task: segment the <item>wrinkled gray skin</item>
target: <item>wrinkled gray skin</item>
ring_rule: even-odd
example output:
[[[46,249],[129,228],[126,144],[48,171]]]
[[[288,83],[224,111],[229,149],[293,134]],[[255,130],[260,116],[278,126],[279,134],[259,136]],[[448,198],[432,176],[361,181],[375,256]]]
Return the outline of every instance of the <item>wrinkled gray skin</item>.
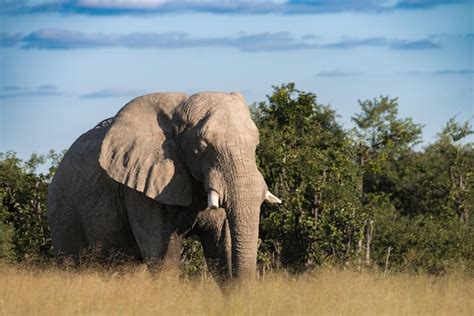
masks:
[[[180,93],[157,93],[136,98],[123,107],[115,117],[102,122],[76,140],[64,157],[50,186],[48,200],[48,220],[51,228],[53,245],[58,256],[77,256],[82,249],[99,244],[104,252],[115,250],[148,261],[178,260],[182,236],[194,234],[198,235],[202,243],[206,259],[213,275],[222,282],[231,278],[252,278],[255,274],[260,206],[264,200],[267,187],[256,165],[255,152],[259,136],[243,98],[239,93],[217,93],[205,92],[189,97]],[[218,193],[221,209],[207,209],[207,193],[210,189]]]

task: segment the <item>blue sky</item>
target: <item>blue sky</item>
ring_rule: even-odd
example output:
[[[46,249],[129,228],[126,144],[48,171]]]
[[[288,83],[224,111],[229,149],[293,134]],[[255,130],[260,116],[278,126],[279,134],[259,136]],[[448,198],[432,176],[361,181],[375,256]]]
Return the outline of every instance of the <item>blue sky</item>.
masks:
[[[297,88],[316,93],[320,103],[332,105],[340,116],[339,120],[348,128],[352,127],[350,117],[359,110],[357,101],[384,95],[399,98],[400,114],[424,125],[424,143],[432,142],[436,134],[450,117],[457,116],[458,120],[470,119],[474,114],[474,5],[472,1],[440,0],[402,0],[232,1],[98,0],[37,1],[0,1],[0,151],[14,150],[24,159],[34,152],[45,153],[50,149],[66,149],[81,134],[103,119],[112,116],[131,98],[143,94],[160,91],[181,91],[192,93],[205,90],[220,91],[241,91],[249,103],[263,100],[272,91],[271,86],[295,81]]]

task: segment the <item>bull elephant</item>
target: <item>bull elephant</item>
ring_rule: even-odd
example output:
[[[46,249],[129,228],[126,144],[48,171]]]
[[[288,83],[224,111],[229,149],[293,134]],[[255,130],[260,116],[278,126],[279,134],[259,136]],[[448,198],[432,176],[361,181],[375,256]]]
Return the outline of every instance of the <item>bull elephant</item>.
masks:
[[[208,265],[219,280],[251,277],[255,274],[260,206],[264,200],[277,204],[280,200],[270,193],[256,164],[255,153],[259,138],[258,131],[242,96],[238,93],[203,92],[190,96],[180,93],[157,93],[139,97],[129,102],[112,118],[103,121],[77,139],[66,153],[49,187],[48,202],[48,221],[51,228],[53,246],[57,256],[76,256],[84,249],[98,244],[104,252],[115,250],[148,261],[178,260],[182,237],[195,233],[200,238]]]

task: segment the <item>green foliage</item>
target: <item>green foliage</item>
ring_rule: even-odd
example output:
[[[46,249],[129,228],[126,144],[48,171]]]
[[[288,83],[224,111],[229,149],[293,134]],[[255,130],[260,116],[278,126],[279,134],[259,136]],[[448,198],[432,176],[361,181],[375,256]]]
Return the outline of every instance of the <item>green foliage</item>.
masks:
[[[363,206],[375,228],[372,244],[372,259],[380,266],[390,263],[387,257],[390,248],[391,263],[397,267],[412,271],[426,271],[432,273],[442,273],[452,266],[462,262],[472,267],[474,262],[472,252],[474,245],[472,223],[466,223],[474,205],[473,184],[474,162],[474,153],[472,143],[459,144],[459,141],[473,133],[470,122],[458,123],[453,119],[449,120],[442,132],[438,136],[438,140],[422,151],[416,151],[412,148],[417,144],[421,133],[421,126],[413,123],[410,119],[398,119],[396,99],[390,100],[382,96],[380,100],[360,102],[362,112],[353,118],[358,142],[358,162],[360,167],[362,199]]]
[[[392,163],[395,168],[397,177],[394,188],[391,193],[392,200],[402,214],[409,215],[430,215],[442,219],[458,218],[462,222],[466,222],[474,206],[474,149],[472,143],[459,143],[463,138],[469,135],[466,131],[471,127],[467,122],[461,125],[451,119],[438,137],[437,141],[430,145],[422,152],[410,151]],[[455,125],[461,128],[456,130]]]
[[[0,210],[1,228],[0,240],[1,258],[13,260],[48,258],[51,252],[50,234],[46,219],[46,207],[47,187],[62,155],[52,151],[46,156],[33,154],[29,160],[23,161],[12,152],[0,153],[0,194],[1,206]],[[37,173],[38,167],[47,162],[51,160],[51,166],[47,174]]]
[[[261,138],[258,154],[260,168],[271,190],[284,201],[282,206],[263,206],[261,220],[261,240],[258,259],[263,269],[281,266],[300,269],[328,262],[376,265],[385,268],[441,273],[453,265],[462,263],[472,267],[474,261],[471,254],[474,246],[471,224],[462,225],[456,218],[465,224],[474,204],[473,191],[474,157],[471,143],[461,145],[458,141],[473,133],[470,124],[450,120],[435,143],[420,152],[414,149],[421,139],[422,126],[398,115],[398,100],[384,97],[359,102],[362,111],[353,117],[356,128],[352,131],[346,131],[337,123],[334,111],[328,107],[317,104],[315,94],[298,91],[292,83],[275,88],[267,103],[261,103],[254,110],[254,118],[260,130]]]
[[[402,119],[398,117],[398,100],[382,96],[378,99],[359,101],[361,112],[355,115],[352,119],[356,125],[355,132],[356,136],[357,148],[358,162],[361,174],[361,187],[362,195],[367,192],[376,192],[393,193],[397,191],[397,185],[400,175],[399,168],[405,165],[397,163],[413,153],[412,149],[420,140],[422,130],[422,126],[413,123],[411,119]]]
[[[406,270],[416,272],[425,272],[439,275],[462,267],[462,270],[471,274],[474,270],[474,227],[470,225],[462,225],[457,221],[452,219],[442,220],[432,216],[419,215],[412,217],[403,216],[392,213],[380,217],[376,220],[375,235],[373,243],[373,257],[377,265],[383,267],[387,259],[387,252],[390,247],[391,251],[387,266],[396,270]]]
[[[457,122],[454,118],[450,118],[441,132],[438,134],[439,142],[444,143],[449,143],[451,144],[459,141],[470,135],[474,134],[474,131],[469,121],[465,121],[464,123]]]
[[[260,261],[267,265],[276,266],[281,262],[288,268],[300,269],[318,264],[329,258],[338,262],[343,262],[349,258],[358,237],[362,216],[359,211],[358,177],[353,147],[351,141],[342,128],[336,121],[335,113],[330,107],[317,104],[315,95],[297,90],[292,83],[274,88],[274,94],[268,97],[269,103],[260,103],[253,114],[261,135],[261,142],[257,152],[261,171],[270,189],[283,200],[282,206],[263,206],[261,222],[261,236],[262,242],[259,255]]]
[[[427,158],[427,163],[434,164],[438,169],[437,176],[444,175],[443,179],[437,182],[442,182],[442,186],[448,192],[446,202],[441,205],[446,213],[456,214],[461,222],[467,222],[470,214],[474,211],[474,148],[473,143],[460,143],[461,140],[474,133],[470,122],[458,123],[452,118],[448,122],[440,134],[438,134],[438,141],[427,148],[426,152]]]
[[[188,278],[195,278],[200,276],[205,272],[206,266],[204,255],[201,244],[197,238],[188,238],[183,240],[183,247],[181,253],[181,266],[184,276]]]
[[[13,259],[12,241],[13,235],[13,228],[5,222],[4,218],[5,216],[3,208],[0,210],[2,213],[0,217],[0,260],[9,260]]]

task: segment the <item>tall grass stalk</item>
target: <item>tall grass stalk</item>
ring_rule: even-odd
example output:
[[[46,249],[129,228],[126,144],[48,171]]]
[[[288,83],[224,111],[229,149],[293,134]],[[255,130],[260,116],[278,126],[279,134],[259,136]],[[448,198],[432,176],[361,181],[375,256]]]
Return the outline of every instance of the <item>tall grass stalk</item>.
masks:
[[[92,269],[74,270],[51,268],[21,268],[0,264],[0,315],[7,315],[211,315],[389,315],[474,315],[474,280],[458,275],[435,277],[424,275],[389,274],[330,269],[323,269],[298,276],[293,276],[283,273],[269,273],[253,285],[224,296],[211,278],[203,277],[190,280],[181,277],[176,273],[166,272],[150,274],[144,266],[133,266],[109,270]]]

